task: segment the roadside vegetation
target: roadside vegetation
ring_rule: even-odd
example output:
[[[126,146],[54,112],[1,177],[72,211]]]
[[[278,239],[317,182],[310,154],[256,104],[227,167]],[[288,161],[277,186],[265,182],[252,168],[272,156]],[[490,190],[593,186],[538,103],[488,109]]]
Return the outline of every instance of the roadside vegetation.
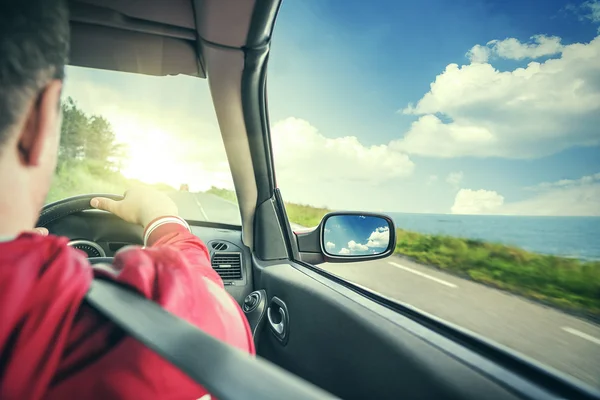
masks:
[[[237,204],[237,198],[235,192],[231,190],[219,188],[213,186],[212,188],[207,191],[206,192],[217,196],[229,201]]]
[[[577,259],[532,253],[519,248],[500,244],[440,235],[429,235],[397,229],[397,238],[396,253],[414,260],[469,279],[508,291],[569,311],[586,315],[595,319],[600,319],[600,261],[582,261]]]
[[[307,227],[316,227],[321,221],[324,215],[331,211],[331,210],[324,208],[319,208],[301,204],[291,203],[286,202],[285,204],[286,212],[290,221],[299,225]]]
[[[295,203],[285,202],[286,212],[289,220],[293,223],[306,227],[314,227],[318,225],[322,219],[324,215],[331,211],[331,210],[324,208],[319,208],[307,205],[304,205]],[[236,203],[238,202],[234,191],[213,187],[206,192]]]

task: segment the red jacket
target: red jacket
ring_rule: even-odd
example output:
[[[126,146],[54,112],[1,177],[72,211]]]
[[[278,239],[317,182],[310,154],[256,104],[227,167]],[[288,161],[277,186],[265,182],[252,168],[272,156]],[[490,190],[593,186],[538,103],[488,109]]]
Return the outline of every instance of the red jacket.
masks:
[[[114,271],[92,270],[83,252],[67,246],[68,238],[22,234],[17,239],[0,244],[0,399],[65,399],[198,399],[207,392],[177,369],[146,348],[82,302],[94,274],[101,274],[131,286],[169,311],[183,318],[223,341],[253,354],[254,347],[248,323],[239,306],[224,289],[222,281],[211,266],[207,247],[181,225],[165,224],[152,232],[147,248],[134,247],[121,250],[114,259]]]

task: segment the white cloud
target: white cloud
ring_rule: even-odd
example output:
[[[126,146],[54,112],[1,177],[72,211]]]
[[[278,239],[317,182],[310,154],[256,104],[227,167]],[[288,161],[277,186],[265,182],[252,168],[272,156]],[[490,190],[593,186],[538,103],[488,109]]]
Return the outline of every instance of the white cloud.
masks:
[[[350,254],[350,250],[347,248],[342,248],[339,252],[338,254],[342,255],[346,255]]]
[[[464,174],[461,170],[457,172],[452,172],[447,176],[446,181],[448,183],[454,187],[458,188],[458,187],[462,181],[464,176]]]
[[[326,249],[331,251],[332,250],[336,247],[335,243],[334,243],[330,241],[329,240],[326,244]]]
[[[534,59],[546,56],[556,55],[562,52],[563,46],[559,37],[553,36],[535,35],[530,38],[530,43],[523,43],[514,38],[507,38],[503,40],[494,40],[490,41],[484,46],[480,45],[476,45],[468,51],[466,55],[472,63],[487,63],[489,59],[494,57],[513,60]]]
[[[370,188],[376,185],[388,186],[392,180],[406,178],[412,174],[415,166],[406,154],[392,149],[387,145],[378,145],[368,146],[363,144],[354,136],[331,138],[326,137],[307,121],[296,118],[288,118],[274,124],[271,130],[275,165],[278,183],[285,198],[291,201],[308,203],[319,206],[324,205],[343,207],[337,204],[348,204],[352,208],[355,203],[376,205],[373,200]]]
[[[563,179],[553,182],[544,182],[534,186],[525,189],[537,191],[553,188],[568,187],[578,185],[585,185],[593,183],[600,180],[600,173],[596,173],[591,175],[586,176],[576,179]]]
[[[462,189],[456,196],[454,204],[451,209],[452,213],[459,214],[489,214],[512,215],[557,216],[600,216],[600,173],[574,179],[565,179],[554,182],[542,183],[533,187],[538,193],[531,198],[515,202],[505,202],[504,197],[495,191]]]
[[[491,49],[485,46],[480,45],[476,45],[466,53],[466,57],[470,60],[471,63],[487,63],[491,53]]]
[[[427,185],[430,185],[438,181],[438,179],[439,179],[437,175],[430,175],[427,180]]]
[[[390,148],[409,153],[428,156],[445,157],[473,156],[480,157],[533,158],[552,154],[573,146],[588,146],[600,144],[600,134],[597,128],[600,124],[600,35],[588,43],[576,43],[560,47],[560,56],[542,62],[531,62],[525,67],[507,71],[499,71],[488,63],[476,62],[466,65],[449,64],[431,85],[430,91],[423,96],[416,105],[410,105],[401,112],[419,116],[402,139],[390,142]],[[535,44],[520,43],[514,39],[492,42],[489,55],[495,55],[517,59],[552,54],[558,49],[559,38],[537,36]],[[478,47],[476,51],[480,61],[484,59],[483,50]]]
[[[588,20],[594,23],[600,23],[600,0],[589,0],[584,2],[577,6],[572,4],[567,5],[565,8],[570,11],[577,15],[581,21]],[[600,27],[599,30],[600,33]]]
[[[324,136],[313,126],[307,121],[296,118],[288,118],[276,123],[272,129],[272,138],[278,174],[287,176],[291,179],[306,181],[313,181],[316,175],[321,179],[336,181],[343,179],[350,179],[356,181],[384,181],[391,178],[410,176],[414,169],[414,164],[406,154],[392,150],[386,145],[364,146],[355,136],[349,136],[334,138],[328,138]]]
[[[481,190],[461,189],[456,195],[454,203],[450,210],[454,214],[491,214],[496,212],[504,203],[504,197],[494,191],[479,189]]]
[[[385,248],[389,245],[390,239],[389,226],[380,227],[373,231],[368,238],[367,247],[380,248]]]
[[[522,43],[518,40],[514,38],[508,38],[504,40],[491,40],[487,45],[492,47],[493,54],[497,54],[500,58],[517,60],[528,59],[534,59],[546,56],[555,55],[561,53],[563,49],[560,38],[555,36],[536,35],[530,38],[533,43]]]
[[[390,235],[388,226],[376,228],[370,235],[368,239],[366,244],[359,243],[353,240],[349,241],[347,245],[347,249],[343,248],[341,251],[349,250],[349,252],[365,252],[372,248],[385,248],[389,245]],[[378,251],[372,251],[374,254]]]
[[[507,204],[498,211],[503,214],[527,215],[574,216],[600,216],[600,183],[592,183],[594,184],[576,185],[572,185],[565,187],[556,187],[523,201]]]
[[[582,4],[581,7],[587,11],[587,13],[583,15],[588,19],[595,23],[600,23],[600,1],[598,0],[590,0],[592,1],[587,1]]]
[[[368,246],[360,243],[358,243],[353,240],[352,240],[348,242],[348,248],[352,251],[364,251],[368,250]]]

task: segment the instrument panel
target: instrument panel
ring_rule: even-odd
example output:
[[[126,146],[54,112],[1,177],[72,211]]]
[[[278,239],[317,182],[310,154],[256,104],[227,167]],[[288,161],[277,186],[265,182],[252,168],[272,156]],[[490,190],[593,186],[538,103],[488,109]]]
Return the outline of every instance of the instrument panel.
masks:
[[[72,247],[80,250],[86,253],[88,258],[95,257],[106,257],[106,254],[104,250],[100,245],[95,242],[87,240],[73,240],[67,244]]]

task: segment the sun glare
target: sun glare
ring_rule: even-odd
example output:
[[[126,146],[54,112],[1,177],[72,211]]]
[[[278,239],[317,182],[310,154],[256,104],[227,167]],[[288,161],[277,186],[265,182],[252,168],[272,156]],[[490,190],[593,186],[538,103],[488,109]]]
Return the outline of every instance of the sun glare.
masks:
[[[121,172],[127,178],[136,179],[149,184],[164,183],[177,189],[182,184],[188,184],[192,191],[207,191],[212,186],[232,188],[232,182],[227,163],[218,163],[223,171],[208,170],[201,160],[195,160],[189,155],[194,153],[193,143],[184,142],[177,136],[154,127],[145,126],[130,118],[120,118],[114,120],[113,124],[117,138],[127,146],[127,158],[123,165]]]

